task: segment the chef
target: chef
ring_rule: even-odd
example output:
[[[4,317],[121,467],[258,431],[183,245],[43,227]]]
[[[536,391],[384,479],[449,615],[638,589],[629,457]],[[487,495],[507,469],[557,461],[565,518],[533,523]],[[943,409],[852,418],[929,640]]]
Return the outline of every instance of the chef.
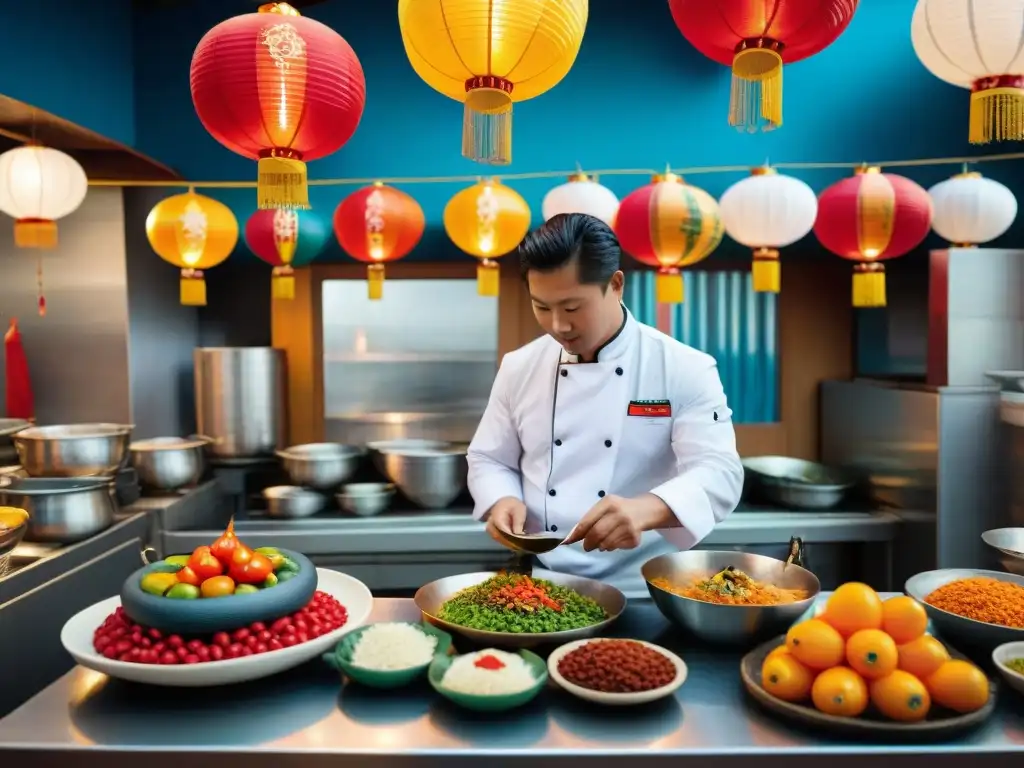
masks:
[[[474,518],[486,520],[489,532],[500,541],[496,531],[566,535],[565,543],[539,558],[547,569],[612,582],[628,593],[645,592],[640,567],[648,560],[663,553],[693,548],[734,510],[744,481],[730,412],[714,358],[635,320],[622,303],[624,280],[619,242],[608,224],[585,214],[561,214],[527,236],[518,251],[523,279],[528,287],[535,315],[546,335],[504,356],[494,381],[487,406],[468,451],[469,488],[475,503]]]

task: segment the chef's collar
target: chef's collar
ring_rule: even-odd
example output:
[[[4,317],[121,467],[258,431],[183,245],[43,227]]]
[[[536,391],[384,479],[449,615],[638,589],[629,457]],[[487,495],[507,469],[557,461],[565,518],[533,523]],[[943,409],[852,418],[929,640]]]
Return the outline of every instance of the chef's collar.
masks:
[[[623,312],[623,319],[618,331],[604,344],[596,350],[594,362],[606,362],[622,358],[626,355],[631,341],[637,329],[637,323],[625,305],[621,305]],[[562,363],[581,363],[579,356],[571,354],[563,349],[561,359]]]

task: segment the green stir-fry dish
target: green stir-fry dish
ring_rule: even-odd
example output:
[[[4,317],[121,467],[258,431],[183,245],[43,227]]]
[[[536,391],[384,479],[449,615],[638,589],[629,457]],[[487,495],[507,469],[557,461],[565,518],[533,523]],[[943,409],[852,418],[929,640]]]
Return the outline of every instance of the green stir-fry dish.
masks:
[[[443,604],[438,614],[438,618],[456,625],[484,631],[511,633],[545,633],[578,629],[596,624],[607,618],[607,613],[597,602],[570,589],[542,579],[535,579],[524,575],[503,573],[492,577],[478,585],[464,589]]]

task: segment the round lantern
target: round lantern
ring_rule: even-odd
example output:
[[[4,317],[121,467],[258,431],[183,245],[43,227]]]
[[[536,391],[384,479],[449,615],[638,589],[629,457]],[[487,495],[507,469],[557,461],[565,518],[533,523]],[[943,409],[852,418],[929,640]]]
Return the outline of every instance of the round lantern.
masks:
[[[1021,22],[1024,15],[1024,0],[1004,0],[976,3],[965,0],[918,0],[912,19],[911,34],[914,50],[921,62],[933,75],[946,82],[970,90],[969,142],[979,144],[1000,141],[1024,141],[1024,57],[1019,56],[1024,39]]]
[[[853,307],[880,307],[886,304],[884,267],[882,261],[904,255],[923,242],[930,229],[932,217],[932,204],[927,192],[913,181],[901,176],[882,173],[878,167],[866,167],[857,170],[855,175],[833,184],[820,195],[814,233],[824,247],[842,258],[860,262],[854,269],[853,288]]]
[[[190,83],[194,107],[202,124],[215,139],[233,152],[258,162],[257,204],[259,209],[309,207],[305,162],[333,154],[351,138],[360,120],[365,102],[365,78],[359,61],[349,44],[328,26],[302,16],[287,3],[270,3],[260,6],[259,11],[225,20],[206,33],[197,45],[191,62]]]
[[[588,17],[588,0],[523,0],[519,2],[487,0],[461,0],[455,4],[432,0],[398,0],[398,18],[406,54],[415,72],[434,90],[464,104],[462,155],[481,163],[510,164],[512,103],[537,97],[557,85],[569,71],[579,51]]]
[[[749,131],[774,129],[782,125],[782,67],[812,56],[833,43],[848,26],[858,5],[858,0],[776,0],[770,3],[723,3],[704,0],[669,0],[673,20],[683,35],[699,52],[716,62],[733,68],[729,123],[735,127]]]
[[[386,263],[400,259],[410,253],[420,240],[425,228],[425,216],[418,202],[405,192],[379,182],[358,190],[344,199],[335,210],[333,224],[336,237],[343,250],[355,259],[367,263],[368,296],[372,300],[382,299]]]
[[[610,226],[614,226],[615,219],[619,206],[619,200],[611,190],[581,172],[569,177],[568,182],[549,190],[542,203],[542,212],[545,222],[557,215],[567,213],[581,213],[590,215],[602,220]]]
[[[219,265],[231,255],[237,243],[239,232],[238,222],[229,208],[219,201],[196,193],[191,189],[186,193],[163,199],[150,211],[146,221],[146,233],[151,246],[156,254],[181,270],[180,300],[183,305],[206,306],[206,288],[203,271]]]
[[[529,231],[531,212],[526,202],[517,192],[495,180],[484,180],[457,193],[446,205],[443,216],[444,227],[450,239],[462,251],[481,260],[478,269],[478,294],[486,296],[498,296],[500,277],[499,267],[495,259],[515,249]]]
[[[256,211],[247,221],[244,232],[245,242],[252,253],[273,267],[272,280],[272,298],[291,300],[295,297],[294,267],[307,266],[320,254],[326,244],[329,232],[324,219],[308,210],[274,209]]]
[[[781,283],[781,272],[778,249],[793,244],[812,231],[817,213],[817,197],[811,188],[801,180],[777,173],[775,169],[763,167],[753,169],[751,175],[728,188],[718,202],[725,231],[736,242],[753,249],[752,280],[754,291],[779,293]]]
[[[658,269],[656,280],[656,300],[662,303],[681,303],[684,297],[683,282],[680,268],[694,264],[709,256],[720,243],[724,232],[718,205],[712,196],[703,190],[685,183],[675,174],[654,175],[651,183],[634,191],[622,200],[617,217],[615,229],[622,249],[641,262]]]
[[[1017,212],[1017,201],[1012,191],[1002,184],[975,172],[964,172],[935,185],[928,190],[933,206],[932,229],[955,247],[970,247],[993,240],[1006,232],[1014,222]]]

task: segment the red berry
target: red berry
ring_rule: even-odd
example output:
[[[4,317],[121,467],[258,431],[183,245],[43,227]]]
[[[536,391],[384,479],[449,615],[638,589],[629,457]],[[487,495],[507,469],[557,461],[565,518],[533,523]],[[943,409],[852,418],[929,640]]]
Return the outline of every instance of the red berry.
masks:
[[[227,648],[231,643],[231,637],[225,632],[218,632],[213,635],[212,643],[223,648]]]
[[[213,645],[209,650],[210,658],[214,661],[218,661],[224,658],[224,648],[219,645]]]
[[[183,640],[179,635],[173,634],[168,637],[166,642],[169,648],[175,649],[179,648],[183,646]]]
[[[164,665],[173,665],[178,663],[178,659],[176,654],[172,651],[168,650],[163,653],[160,657],[160,663]]]

